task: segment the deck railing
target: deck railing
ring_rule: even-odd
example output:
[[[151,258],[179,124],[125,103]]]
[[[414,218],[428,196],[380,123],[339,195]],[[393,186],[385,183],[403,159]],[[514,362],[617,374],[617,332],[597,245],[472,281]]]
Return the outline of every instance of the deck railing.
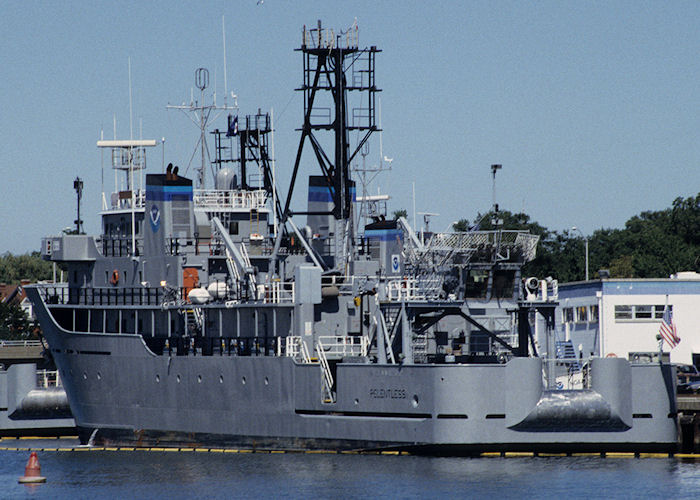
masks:
[[[387,289],[388,297],[389,301],[421,301],[436,300],[439,298],[441,290],[439,280],[435,279],[403,278],[389,281]]]
[[[37,370],[37,388],[43,388],[62,387],[62,384],[58,370]]]
[[[41,341],[37,340],[0,340],[0,347],[41,347],[42,345]]]
[[[350,356],[366,356],[369,348],[369,339],[364,336],[318,336],[317,349],[322,349],[327,358],[335,359]]]

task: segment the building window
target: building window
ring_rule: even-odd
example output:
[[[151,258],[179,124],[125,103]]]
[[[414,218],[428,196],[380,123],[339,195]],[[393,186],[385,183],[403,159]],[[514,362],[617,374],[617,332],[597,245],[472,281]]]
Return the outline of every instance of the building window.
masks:
[[[593,323],[597,323],[599,320],[599,310],[598,305],[591,305],[589,309],[589,321]]]
[[[562,320],[564,323],[568,322],[572,322],[574,321],[574,317],[573,308],[571,307],[564,307],[562,311]]]
[[[664,305],[615,305],[615,321],[654,321],[662,318],[665,307]],[[669,309],[672,310],[672,306],[668,305]]]
[[[665,307],[664,305],[657,305],[655,306],[654,307],[654,317],[657,319],[662,319]],[[672,313],[672,305],[667,306]]]
[[[653,306],[647,305],[639,305],[634,307],[635,319],[652,319]]]
[[[587,307],[585,306],[580,306],[576,307],[576,322],[579,323],[583,323],[587,322]]]

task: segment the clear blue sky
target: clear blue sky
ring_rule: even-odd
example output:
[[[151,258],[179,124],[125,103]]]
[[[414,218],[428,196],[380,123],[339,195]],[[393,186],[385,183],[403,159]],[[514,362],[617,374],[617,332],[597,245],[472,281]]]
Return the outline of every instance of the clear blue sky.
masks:
[[[432,227],[442,229],[455,219],[472,218],[491,207],[491,163],[504,164],[497,178],[497,200],[504,209],[524,211],[547,228],[560,231],[575,225],[588,234],[602,227],[620,228],[628,218],[643,211],[668,208],[676,197],[696,195],[700,190],[700,2],[490,1],[307,1],[253,0],[190,2],[45,2],[5,0],[0,21],[0,110],[1,192],[0,252],[21,253],[39,248],[41,237],[71,225],[76,213],[72,180],[79,175],[85,182],[83,211],[88,233],[98,232],[102,157],[95,144],[102,128],[110,139],[116,114],[118,138],[129,137],[128,60],[131,56],[135,134],[154,139],[165,137],[166,161],[186,166],[198,135],[187,117],[164,106],[189,101],[195,68],[207,67],[223,93],[222,14],[226,18],[228,87],[237,93],[242,114],[274,108],[277,169],[284,190],[293,165],[302,113],[300,94],[293,91],[301,82],[301,54],[292,50],[300,45],[302,27],[323,19],[324,26],[343,30],[358,18],[361,46],[376,45],[384,51],[378,55],[377,74],[381,95],[384,155],[394,158],[392,171],[380,176],[378,186],[394,195],[389,209],[411,209],[411,185],[416,182],[416,211],[438,212]],[[150,154],[150,172],[160,171],[160,147]],[[376,140],[368,161],[379,156]]]

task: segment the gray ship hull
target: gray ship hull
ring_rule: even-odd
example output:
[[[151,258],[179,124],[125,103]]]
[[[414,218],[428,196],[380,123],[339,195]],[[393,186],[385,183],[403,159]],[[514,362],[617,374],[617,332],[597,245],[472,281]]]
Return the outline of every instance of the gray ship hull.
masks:
[[[672,367],[664,364],[631,365],[624,359],[593,359],[591,366],[591,389],[576,391],[545,391],[542,382],[542,361],[538,358],[514,358],[506,364],[385,365],[356,362],[337,363],[336,402],[324,403],[322,395],[322,373],[317,364],[300,364],[286,356],[157,356],[149,350],[140,335],[77,333],[60,329],[44,306],[36,309],[63,380],[75,421],[86,435],[97,429],[92,438],[105,444],[147,446],[211,446],[265,449],[402,450],[431,453],[465,454],[496,450],[561,451],[675,451],[678,436]],[[30,291],[35,304],[42,304],[35,289]]]

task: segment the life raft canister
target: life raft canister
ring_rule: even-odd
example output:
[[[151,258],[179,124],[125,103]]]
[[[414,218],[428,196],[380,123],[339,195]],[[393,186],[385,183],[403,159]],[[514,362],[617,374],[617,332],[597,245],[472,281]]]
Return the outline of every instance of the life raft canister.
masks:
[[[608,353],[606,356],[606,358],[617,358],[617,355],[614,353]]]
[[[117,269],[113,270],[109,281],[113,285],[117,285],[119,281],[119,274]]]

